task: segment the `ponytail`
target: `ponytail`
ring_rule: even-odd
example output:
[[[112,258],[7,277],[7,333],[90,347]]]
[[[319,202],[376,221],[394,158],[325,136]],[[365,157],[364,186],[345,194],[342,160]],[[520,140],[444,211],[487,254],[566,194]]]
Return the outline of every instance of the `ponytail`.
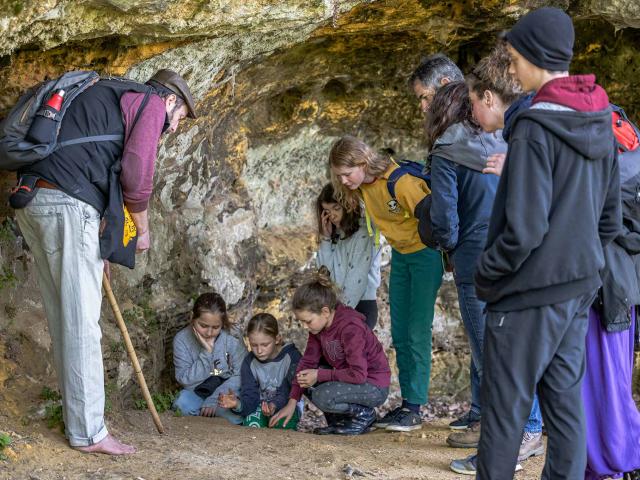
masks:
[[[316,314],[320,314],[323,307],[327,307],[331,312],[336,309],[338,302],[338,296],[335,287],[330,278],[330,272],[325,266],[321,266],[318,271],[312,274],[308,280],[295,291],[292,301],[292,306],[293,310],[309,311]]]

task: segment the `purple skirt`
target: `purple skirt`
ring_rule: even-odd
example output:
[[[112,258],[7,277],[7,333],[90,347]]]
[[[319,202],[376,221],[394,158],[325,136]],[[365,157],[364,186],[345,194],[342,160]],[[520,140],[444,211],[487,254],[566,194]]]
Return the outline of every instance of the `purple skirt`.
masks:
[[[586,354],[587,364],[583,384],[583,397],[587,435],[587,467],[584,479],[593,480],[611,477],[618,478],[625,472],[632,471],[640,468],[640,414],[632,396],[632,383],[634,355],[635,308],[632,317],[631,329],[614,333],[607,332],[602,328],[599,316],[594,310],[590,308],[589,319],[589,327],[586,339]]]

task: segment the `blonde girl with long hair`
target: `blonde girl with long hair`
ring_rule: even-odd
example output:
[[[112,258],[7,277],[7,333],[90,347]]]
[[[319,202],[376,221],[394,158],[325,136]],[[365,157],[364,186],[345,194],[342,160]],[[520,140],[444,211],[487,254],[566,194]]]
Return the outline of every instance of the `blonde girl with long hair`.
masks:
[[[360,201],[364,202],[367,213],[392,247],[391,271],[389,288],[392,338],[395,349],[402,397],[402,404],[376,423],[377,427],[395,431],[409,431],[421,428],[420,405],[427,403],[431,366],[432,326],[436,296],[442,280],[443,268],[441,253],[426,246],[421,240],[418,230],[418,213],[429,201],[430,191],[425,181],[408,174],[400,176],[395,183],[395,199],[389,192],[387,182],[392,172],[400,167],[387,155],[379,153],[362,141],[352,136],[344,136],[333,145],[329,158],[332,178],[337,198],[347,210],[355,209]]]

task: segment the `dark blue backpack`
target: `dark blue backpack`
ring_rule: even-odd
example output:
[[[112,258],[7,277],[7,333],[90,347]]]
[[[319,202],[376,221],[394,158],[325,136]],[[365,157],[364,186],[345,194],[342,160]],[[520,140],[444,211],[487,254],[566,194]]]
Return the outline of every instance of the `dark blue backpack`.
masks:
[[[426,166],[418,162],[409,160],[401,160],[396,163],[400,166],[391,173],[387,182],[387,188],[391,198],[397,201],[395,194],[395,186],[398,180],[403,176],[407,174],[424,180],[430,188],[431,179],[430,174],[427,170]]]
[[[421,163],[409,160],[401,160],[396,162],[400,167],[395,169],[390,175],[387,181],[387,189],[392,199],[397,202],[395,191],[396,184],[403,176],[408,174],[414,177],[424,180],[429,188],[431,188],[431,178],[430,173],[427,167]],[[436,250],[437,245],[432,238],[432,225],[430,215],[431,199],[431,195],[427,195],[424,200],[420,202],[412,213],[418,221],[418,231],[421,241],[427,246]]]
[[[105,82],[120,95],[129,91],[144,93],[148,96],[153,89],[149,86],[138,83],[132,80],[119,77],[102,77],[94,71],[69,71],[57,78],[45,81],[29,89],[23,94],[4,120],[0,124],[0,170],[17,171],[44,159],[56,151],[67,146],[95,142],[113,142],[122,143],[124,139],[122,135],[112,135],[108,134],[89,137],[77,138],[58,143],[58,136],[62,120],[69,106],[77,96],[98,82]],[[53,118],[54,122],[52,127],[55,131],[49,142],[40,144],[32,143],[27,134],[37,116],[48,116],[43,105],[53,92],[61,89],[66,92],[60,111]]]

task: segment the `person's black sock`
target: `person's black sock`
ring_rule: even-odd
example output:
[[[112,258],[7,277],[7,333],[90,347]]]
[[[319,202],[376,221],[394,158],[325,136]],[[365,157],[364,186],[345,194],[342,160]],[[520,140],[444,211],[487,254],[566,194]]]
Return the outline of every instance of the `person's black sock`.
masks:
[[[418,404],[408,402],[404,399],[403,402],[402,407],[407,409],[414,413],[419,414],[420,410],[420,405]]]

